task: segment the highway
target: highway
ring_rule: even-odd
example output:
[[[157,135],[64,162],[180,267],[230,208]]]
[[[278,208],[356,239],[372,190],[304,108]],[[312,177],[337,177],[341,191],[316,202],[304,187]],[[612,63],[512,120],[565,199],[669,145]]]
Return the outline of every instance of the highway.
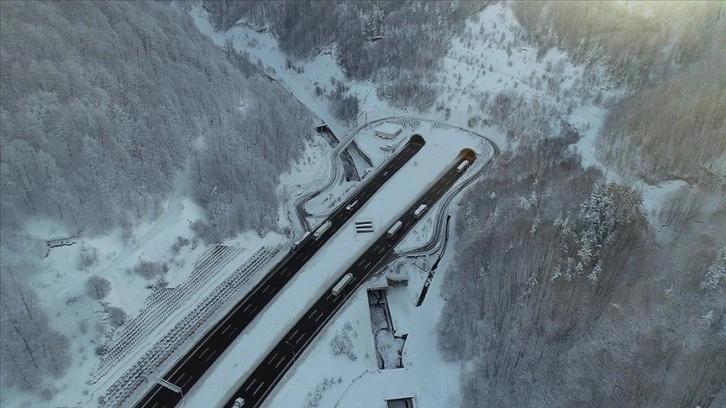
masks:
[[[302,242],[297,250],[288,254],[223,318],[212,327],[161,379],[180,389],[182,393],[177,393],[168,387],[155,383],[134,406],[151,408],[174,407],[181,399],[182,394],[187,394],[196,383],[219,357],[316,252],[326,243],[328,239],[348,221],[362,205],[366,203],[380,187],[402,167],[424,146],[425,140],[419,135],[413,135],[405,146],[362,184],[347,201],[340,205],[324,222],[330,219],[332,226],[317,240],[310,236]],[[350,211],[344,210],[347,204],[357,200],[357,205]]]
[[[472,164],[476,157],[473,151],[469,150],[462,153],[440,179],[433,183],[397,221],[402,221],[402,228],[395,234],[389,238],[385,232],[360,256],[350,268],[339,273],[339,278],[350,272],[354,277],[338,296],[331,294],[336,282],[323,292],[322,296],[318,299],[283,337],[281,341],[272,349],[222,408],[232,407],[236,398],[243,398],[245,402],[244,407],[256,408],[262,405],[265,399],[278,383],[282,377],[347,299],[392,252],[394,248],[418,220],[413,213],[420,204],[426,204],[431,208],[463,174],[457,172],[457,165],[466,157]]]

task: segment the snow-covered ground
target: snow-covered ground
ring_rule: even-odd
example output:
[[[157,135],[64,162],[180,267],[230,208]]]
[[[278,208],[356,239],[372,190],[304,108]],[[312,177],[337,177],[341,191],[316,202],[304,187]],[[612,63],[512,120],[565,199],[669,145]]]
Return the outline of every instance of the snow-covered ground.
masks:
[[[373,219],[377,231],[382,231],[451,160],[462,147],[471,147],[483,156],[490,153],[485,142],[439,122],[487,135],[503,149],[507,142],[503,134],[479,121],[471,128],[468,120],[481,111],[482,96],[513,88],[527,97],[555,105],[584,136],[576,146],[585,164],[601,167],[611,181],[620,178],[598,161],[594,143],[608,111],[574,95],[601,91],[604,98],[620,96],[622,90],[608,90],[607,80],[568,62],[567,55],[553,48],[538,62],[534,46],[506,47],[520,28],[507,4],[498,3],[486,8],[467,23],[467,35],[454,39],[439,75],[437,107],[422,114],[394,108],[377,97],[374,85],[364,81],[347,81],[334,59],[334,46],[307,62],[294,62],[303,72],[287,68],[287,59],[272,36],[241,24],[224,33],[214,32],[200,7],[191,13],[199,29],[221,46],[227,38],[253,61],[260,60],[269,75],[278,80],[341,138],[352,134],[377,166],[389,155],[379,148],[392,142],[374,137],[368,122],[387,117],[405,126],[398,140],[418,131],[427,139],[427,146],[371,199],[355,217]],[[58,392],[49,402],[4,389],[0,398],[2,407],[11,401],[18,406],[94,406],[89,396],[99,391],[87,383],[99,362],[94,348],[106,341],[108,326],[96,323],[104,305],[85,296],[84,282],[90,275],[102,275],[111,282],[111,292],[103,303],[123,309],[130,318],[137,315],[151,292],[147,279],[129,271],[141,260],[166,263],[170,270],[163,276],[173,288],[189,277],[193,264],[205,246],[195,240],[189,225],[203,216],[203,211],[186,197],[182,179],[158,221],[135,226],[125,242],[121,230],[102,237],[78,237],[75,245],[52,249],[43,264],[47,267],[34,284],[47,310],[55,310],[53,327],[71,336],[74,356],[71,368],[56,384]],[[268,400],[269,407],[305,406],[309,392],[324,388],[319,406],[382,407],[384,398],[415,395],[418,407],[457,406],[459,368],[439,360],[434,329],[443,303],[440,292],[440,275],[433,282],[423,307],[413,307],[425,279],[423,270],[408,264],[409,287],[389,290],[390,309],[398,332],[410,333],[404,349],[404,369],[378,371],[365,290],[360,290],[338,314]],[[327,247],[316,255],[262,316],[239,339],[204,382],[187,397],[184,406],[209,406],[211,401],[221,401],[296,317],[315,296],[337,277],[356,251],[365,247],[373,237],[356,237],[351,224],[340,230]],[[288,175],[283,175],[278,191],[281,201],[279,227],[300,233],[292,204],[295,197],[317,187],[330,171],[327,156],[332,150],[322,137],[315,137]],[[330,78],[345,82],[360,99],[359,129],[334,118],[326,98],[315,95],[315,86],[330,87]],[[340,183],[307,205],[309,212],[324,215],[359,183]],[[353,340],[357,361],[331,354],[330,341],[347,321],[358,335]],[[675,181],[655,186],[640,185],[648,214],[656,214],[665,195],[686,183]],[[428,239],[436,207],[432,208],[400,246],[410,248]],[[44,239],[69,235],[44,219],[29,223],[29,231]],[[253,250],[264,241],[255,233],[245,233],[225,243]],[[98,260],[82,273],[77,272],[79,256],[83,247],[95,249]],[[170,249],[179,236],[192,241],[175,255]],[[444,273],[454,251],[448,251],[438,271]],[[401,120],[422,115],[427,121]],[[367,286],[380,286],[380,281]]]
[[[305,313],[308,308],[352,263],[375,239],[377,235],[384,233],[402,212],[414,204],[416,200],[437,177],[454,163],[463,148],[472,148],[481,158],[480,164],[492,155],[492,150],[487,141],[464,132],[434,125],[421,121],[418,126],[409,131],[422,134],[427,143],[409,162],[387,181],[373,197],[358,210],[355,217],[339,230],[328,242],[325,247],[318,251],[267,308],[235,342],[206,376],[203,383],[194,389],[185,397],[186,403],[195,406],[213,401],[222,403],[264,356],[269,349],[281,339],[291,325]],[[361,303],[366,316],[356,317],[356,330],[359,334],[368,333],[371,337],[367,343],[372,350],[365,352],[371,356],[372,370],[376,370],[376,366],[365,291],[361,290],[348,304]],[[357,219],[373,220],[375,234],[356,235],[353,222]],[[376,146],[375,136],[372,130],[355,136],[367,154],[364,146]],[[289,406],[303,403],[289,401],[271,406]],[[428,329],[432,330],[437,320],[431,320]],[[401,381],[409,383],[412,378],[403,376]],[[437,353],[434,347],[422,354]],[[322,381],[326,375],[322,374],[316,381]],[[351,366],[353,370],[359,371],[359,367]]]
[[[140,260],[166,263],[169,267],[164,279],[176,283],[188,276],[194,261],[204,249],[204,245],[190,243],[174,255],[171,248],[178,236],[193,239],[194,235],[189,226],[192,221],[198,219],[202,213],[201,209],[192,202],[182,196],[177,203],[168,206],[169,216],[160,218],[164,228],[156,228],[151,224],[140,226],[125,246],[120,229],[106,236],[96,237],[78,237],[72,246],[53,248],[42,262],[44,268],[33,283],[46,310],[54,310],[51,323],[58,331],[71,337],[73,361],[65,376],[55,381],[57,392],[51,401],[39,401],[36,397],[22,394],[11,395],[12,390],[3,390],[2,399],[32,406],[76,406],[86,393],[92,392],[94,387],[84,384],[89,379],[101,360],[94,349],[107,341],[111,333],[108,325],[99,322],[99,316],[104,313],[105,305],[122,308],[129,318],[134,316],[144,307],[146,297],[151,291],[146,287],[152,282],[131,271]],[[92,275],[102,276],[111,282],[111,292],[102,301],[94,300],[86,295],[85,281]],[[42,239],[66,236],[67,232],[46,221],[30,222],[27,229],[30,233]],[[80,253],[83,247],[96,252],[98,260],[84,269],[79,267]],[[118,257],[119,252],[126,254],[122,259]]]
[[[74,239],[75,245],[53,248],[42,262],[44,269],[33,283],[46,309],[56,311],[51,322],[57,330],[68,335],[73,345],[71,366],[64,376],[54,382],[57,391],[51,399],[46,401],[14,389],[4,390],[0,395],[0,406],[11,402],[19,406],[39,407],[48,406],[95,406],[94,396],[100,395],[134,360],[129,359],[95,384],[92,380],[101,360],[95,351],[97,347],[112,340],[114,333],[108,324],[98,322],[107,307],[122,308],[129,320],[137,316],[146,305],[156,279],[147,280],[132,270],[141,260],[166,264],[169,270],[162,276],[171,289],[185,282],[193,270],[195,261],[207,248],[191,229],[192,222],[204,218],[204,211],[186,196],[186,180],[179,180],[160,217],[155,221],[135,226],[125,242],[120,228],[109,235],[93,237],[81,236]],[[303,192],[323,176],[321,170],[328,161],[326,156],[332,149],[322,137],[316,135],[306,147],[303,154],[292,167],[290,173],[282,175],[278,191],[281,201],[279,225],[282,230],[298,225],[292,205],[292,197]],[[262,237],[255,231],[247,231],[222,243],[240,248],[241,252],[233,263],[240,263],[260,246],[277,244],[284,238],[273,233]],[[30,220],[27,226],[28,233],[40,239],[69,236],[70,232],[47,220]],[[85,281],[92,275],[100,275],[111,282],[111,291],[101,302],[93,300],[86,295]],[[79,260],[82,249],[96,252],[97,259],[93,264],[79,271]],[[171,249],[179,237],[190,240],[176,253]],[[144,344],[147,348],[165,332],[157,330]],[[189,306],[169,315],[169,321],[178,321]],[[220,280],[233,271],[231,263],[214,281]],[[199,295],[199,299],[213,287],[207,284]],[[140,349],[131,354],[136,355],[144,351]]]
[[[459,389],[458,385],[459,365],[442,361],[437,352],[435,328],[444,302],[440,292],[441,275],[432,282],[427,299],[421,307],[416,308],[415,304],[427,275],[415,266],[408,265],[409,284],[405,287],[389,288],[388,299],[397,334],[408,333],[403,355],[403,369],[378,370],[376,360],[366,291],[362,289],[351,299],[329,327],[322,332],[314,346],[309,349],[301,362],[292,370],[269,398],[266,406],[275,407],[304,407],[315,395],[316,387],[325,378],[342,379],[322,393],[319,403],[319,407],[375,407],[385,408],[385,400],[402,397],[415,397],[417,407],[453,407],[458,405]],[[353,338],[353,354],[358,358],[353,362],[346,355],[334,356],[331,347],[331,340],[347,321],[352,325],[357,336]],[[377,287],[385,285],[385,281],[372,282],[366,286]]]
[[[514,90],[532,99],[552,104],[561,117],[579,129],[584,137],[577,145],[585,164],[605,168],[596,158],[594,142],[607,114],[606,110],[591,103],[594,92],[601,92],[603,98],[619,96],[618,90],[608,90],[607,81],[568,62],[567,55],[553,48],[538,62],[534,47],[506,47],[520,28],[510,9],[501,3],[487,8],[467,24],[468,38],[456,38],[440,72],[439,97],[434,107],[422,115],[407,110],[395,109],[377,97],[373,83],[358,81],[345,81],[361,103],[360,124],[386,117],[405,126],[401,138],[419,130],[430,141],[436,139],[439,128],[431,122],[406,126],[400,119],[417,116],[482,133],[504,148],[507,140],[481,120],[469,127],[469,120],[481,111],[481,102],[485,94],[492,96],[504,90]],[[442,304],[439,289],[440,277],[434,279],[429,296],[421,308],[412,307],[426,277],[418,267],[409,267],[409,287],[392,289],[388,296],[397,329],[410,334],[404,350],[404,369],[377,371],[366,292],[361,289],[331,323],[269,398],[268,405],[273,406],[321,406],[369,407],[384,406],[383,400],[391,397],[416,396],[417,406],[436,407],[457,405],[458,368],[443,363],[438,357],[434,330]],[[355,249],[364,247],[367,241],[355,235],[349,226],[342,229],[324,250],[317,254],[247,333],[243,335],[208,377],[205,384],[192,392],[187,403],[192,405],[227,398],[254,365],[323,288],[332,283],[346,265]],[[310,61],[295,61],[296,70],[286,68],[286,57],[269,33],[259,32],[241,23],[224,33],[213,32],[201,8],[192,12],[198,26],[219,45],[229,38],[238,50],[261,62],[271,76],[276,78],[313,111],[327,122],[340,138],[345,130],[355,133],[359,144],[378,166],[386,157],[380,146],[392,143],[372,137],[372,127],[351,130],[331,116],[325,97],[315,97],[315,86],[326,87],[329,78],[345,79],[333,57],[336,50],[334,46]],[[423,189],[412,185],[412,177],[422,179],[422,169],[432,170],[428,160],[422,153],[391,180],[360,212],[356,218],[373,220],[378,231],[384,230],[400,206],[413,192],[405,188]],[[308,203],[307,210],[314,214],[324,214],[345,198],[357,183],[338,182],[330,189]],[[345,322],[351,322],[357,335],[353,341],[357,361],[352,361],[344,356],[333,356],[329,343]],[[439,209],[433,208],[406,238],[402,246],[413,247],[428,239],[434,214]],[[453,251],[449,251],[439,270],[444,271]],[[393,188],[396,194],[396,203],[387,196]],[[442,133],[452,132],[453,128],[446,126]],[[436,148],[450,151],[448,145]],[[318,266],[323,258],[326,267]]]
[[[565,120],[577,128],[583,137],[576,145],[585,165],[600,167],[610,182],[620,178],[597,159],[595,140],[607,115],[607,110],[592,101],[599,92],[599,100],[619,97],[625,91],[611,88],[602,73],[569,63],[567,54],[552,48],[538,62],[535,47],[527,45],[509,47],[520,28],[507,4],[499,3],[488,7],[467,23],[467,35],[453,40],[438,82],[439,97],[433,108],[422,114],[394,108],[377,97],[374,85],[364,81],[344,81],[359,98],[361,110],[358,122],[364,124],[383,117],[405,125],[400,119],[420,117],[484,134],[504,148],[508,140],[482,120],[469,127],[470,118],[481,113],[481,100],[506,90],[515,90],[528,99],[550,104],[558,115],[554,120]],[[435,343],[435,327],[443,302],[439,288],[441,277],[434,278],[427,301],[419,309],[413,306],[425,279],[423,271],[408,264],[409,287],[392,289],[388,295],[397,331],[410,333],[404,349],[404,369],[377,371],[366,292],[361,289],[328,326],[269,398],[267,406],[383,407],[385,398],[414,396],[419,407],[457,406],[459,368],[441,361]],[[190,405],[221,399],[218,393],[230,393],[245,375],[323,288],[334,281],[357,248],[364,247],[367,241],[355,234],[349,226],[340,230],[328,247],[311,260],[308,266],[228,353],[229,357],[216,366],[205,383],[188,397]],[[345,79],[334,59],[335,45],[309,61],[294,61],[296,69],[286,68],[286,57],[269,33],[259,32],[241,23],[224,33],[212,32],[203,10],[197,9],[192,13],[198,26],[219,44],[230,38],[238,50],[261,62],[268,72],[320,117],[341,137],[348,130],[378,166],[386,157],[380,146],[388,143],[370,136],[373,128],[349,129],[331,115],[326,97],[315,97],[315,86],[327,87],[330,78]],[[422,169],[430,170],[429,159],[421,155],[392,179],[361,211],[356,218],[373,219],[377,229],[382,231],[413,191],[423,187],[397,183],[423,177]],[[343,199],[357,183],[340,182],[307,204],[308,212],[324,214]],[[331,353],[330,342],[348,321],[357,335],[353,339],[356,361]],[[682,184],[676,182],[660,186],[642,187],[648,212],[656,212],[663,195]],[[428,239],[434,207],[409,235],[402,246],[413,247]],[[419,125],[404,127],[403,138],[418,130],[430,141],[436,139],[438,127],[426,121],[429,128],[419,130]],[[445,273],[453,251],[448,251],[440,267],[440,273]],[[368,282],[367,287],[381,286],[381,282]],[[396,194],[395,203],[388,195],[392,189]],[[446,152],[452,146],[437,146]],[[451,132],[454,128],[446,127],[442,132]]]

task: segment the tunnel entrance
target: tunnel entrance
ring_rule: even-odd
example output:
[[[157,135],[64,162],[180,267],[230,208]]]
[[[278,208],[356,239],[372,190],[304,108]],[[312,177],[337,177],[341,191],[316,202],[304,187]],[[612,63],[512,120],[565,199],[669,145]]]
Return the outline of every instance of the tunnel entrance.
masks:
[[[315,130],[321,135],[322,135],[331,147],[335,147],[339,143],[338,139],[326,123],[322,123],[316,126],[315,125]]]

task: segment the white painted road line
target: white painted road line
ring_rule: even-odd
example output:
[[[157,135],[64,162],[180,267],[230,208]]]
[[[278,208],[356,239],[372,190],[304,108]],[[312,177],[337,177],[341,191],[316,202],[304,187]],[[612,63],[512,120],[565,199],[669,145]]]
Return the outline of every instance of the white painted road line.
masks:
[[[187,380],[180,384],[177,382],[178,387],[181,388],[182,388],[192,380],[192,376],[190,376]]]
[[[252,394],[252,396],[255,396],[256,394],[262,386],[264,383],[265,382],[261,382]]]
[[[232,331],[231,330],[228,336],[231,338],[235,336],[240,330],[240,328],[239,327],[235,327]]]
[[[251,383],[245,388],[245,392],[249,391],[249,389],[257,380],[258,379],[253,379]]]
[[[276,370],[280,364],[284,361],[286,357],[283,355],[280,359],[275,366]]]

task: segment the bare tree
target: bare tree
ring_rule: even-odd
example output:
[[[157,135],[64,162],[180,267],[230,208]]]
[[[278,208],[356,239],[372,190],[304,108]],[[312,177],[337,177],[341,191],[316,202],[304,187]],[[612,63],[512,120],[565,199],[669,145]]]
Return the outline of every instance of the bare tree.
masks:
[[[101,300],[107,296],[110,292],[111,286],[110,282],[106,279],[97,275],[93,275],[87,279],[85,285],[86,289],[86,293],[92,298],[97,300]]]

